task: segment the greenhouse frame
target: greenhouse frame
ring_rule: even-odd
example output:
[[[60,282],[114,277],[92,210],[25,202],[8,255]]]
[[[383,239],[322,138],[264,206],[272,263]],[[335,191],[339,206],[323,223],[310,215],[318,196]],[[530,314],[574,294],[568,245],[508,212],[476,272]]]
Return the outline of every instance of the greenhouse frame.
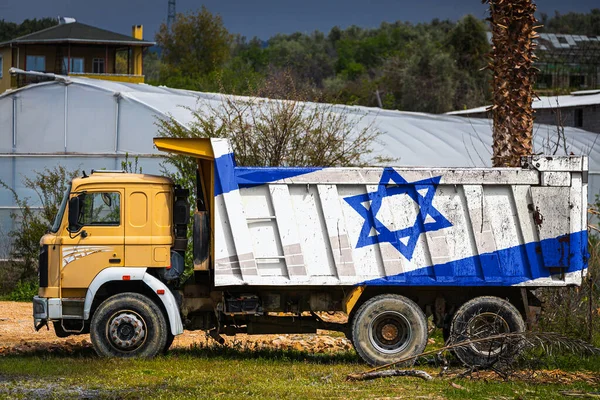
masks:
[[[29,197],[35,206],[36,194],[23,186],[23,178],[33,176],[34,172],[61,165],[70,170],[119,169],[126,156],[137,157],[144,173],[160,174],[162,160],[159,153],[153,146],[152,138],[158,136],[157,118],[171,117],[186,127],[194,122],[193,110],[199,110],[206,115],[222,106],[225,100],[267,102],[276,100],[229,96],[138,84],[123,83],[83,78],[57,77],[53,80],[8,91],[0,95],[0,179],[23,197]],[[357,133],[368,126],[381,132],[372,147],[372,156],[382,156],[396,160],[392,164],[405,166],[482,167],[491,165],[492,126],[490,120],[453,116],[384,110],[377,108],[309,103],[308,107],[327,107],[328,111],[346,114]],[[589,200],[593,202],[600,189],[600,145],[597,134],[574,128],[564,128],[568,153],[590,155]],[[10,215],[17,207],[11,191],[0,189],[0,235],[5,243],[0,243],[0,259],[6,256],[7,241],[6,233],[14,228]],[[547,152],[556,134],[556,127],[547,125],[535,125],[535,153]]]

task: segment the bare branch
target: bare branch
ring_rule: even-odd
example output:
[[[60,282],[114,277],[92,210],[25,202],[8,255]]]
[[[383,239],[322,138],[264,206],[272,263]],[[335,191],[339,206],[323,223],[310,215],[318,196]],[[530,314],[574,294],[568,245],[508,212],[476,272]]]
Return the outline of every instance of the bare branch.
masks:
[[[352,381],[358,381],[371,380],[379,378],[399,376],[404,376],[417,377],[427,381],[434,379],[426,372],[421,370],[386,370],[384,371],[380,371],[368,373],[356,374],[349,374],[345,380]]]

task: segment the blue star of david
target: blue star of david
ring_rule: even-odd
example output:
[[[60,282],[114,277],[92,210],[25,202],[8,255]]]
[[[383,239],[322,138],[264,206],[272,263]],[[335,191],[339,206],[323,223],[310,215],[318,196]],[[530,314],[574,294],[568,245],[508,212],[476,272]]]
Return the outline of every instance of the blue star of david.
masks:
[[[397,172],[393,168],[389,167],[384,169],[377,191],[344,198],[347,203],[359,214],[365,219],[356,247],[358,248],[384,242],[388,242],[409,260],[411,260],[419,238],[422,233],[439,230],[453,225],[431,204],[441,177],[440,176],[409,183]],[[413,225],[406,228],[394,231],[390,231],[377,217],[383,198],[401,194],[406,194],[419,205],[419,211]],[[363,204],[370,202],[370,207]],[[372,235],[373,230],[377,233]],[[405,243],[400,239],[405,239]]]

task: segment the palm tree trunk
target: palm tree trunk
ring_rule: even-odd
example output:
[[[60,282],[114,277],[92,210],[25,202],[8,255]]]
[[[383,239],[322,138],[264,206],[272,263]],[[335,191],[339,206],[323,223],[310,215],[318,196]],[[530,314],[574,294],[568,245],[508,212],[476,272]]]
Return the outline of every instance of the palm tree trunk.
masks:
[[[520,166],[520,157],[532,154],[532,142],[534,113],[532,108],[533,88],[536,70],[533,66],[535,57],[533,53],[535,46],[532,40],[536,37],[535,26],[537,21],[534,15],[536,7],[531,0],[483,0],[489,2],[492,33],[492,59],[489,67],[493,73],[493,101],[491,110],[493,117],[493,165],[497,167],[511,167]]]

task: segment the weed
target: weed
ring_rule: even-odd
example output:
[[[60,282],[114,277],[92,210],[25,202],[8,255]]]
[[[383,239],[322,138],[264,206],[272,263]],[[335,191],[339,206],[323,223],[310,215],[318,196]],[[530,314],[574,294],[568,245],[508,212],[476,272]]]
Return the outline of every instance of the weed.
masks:
[[[19,281],[14,288],[7,297],[7,300],[11,301],[15,301],[30,302],[34,296],[38,294],[38,286],[35,282],[27,281]]]

